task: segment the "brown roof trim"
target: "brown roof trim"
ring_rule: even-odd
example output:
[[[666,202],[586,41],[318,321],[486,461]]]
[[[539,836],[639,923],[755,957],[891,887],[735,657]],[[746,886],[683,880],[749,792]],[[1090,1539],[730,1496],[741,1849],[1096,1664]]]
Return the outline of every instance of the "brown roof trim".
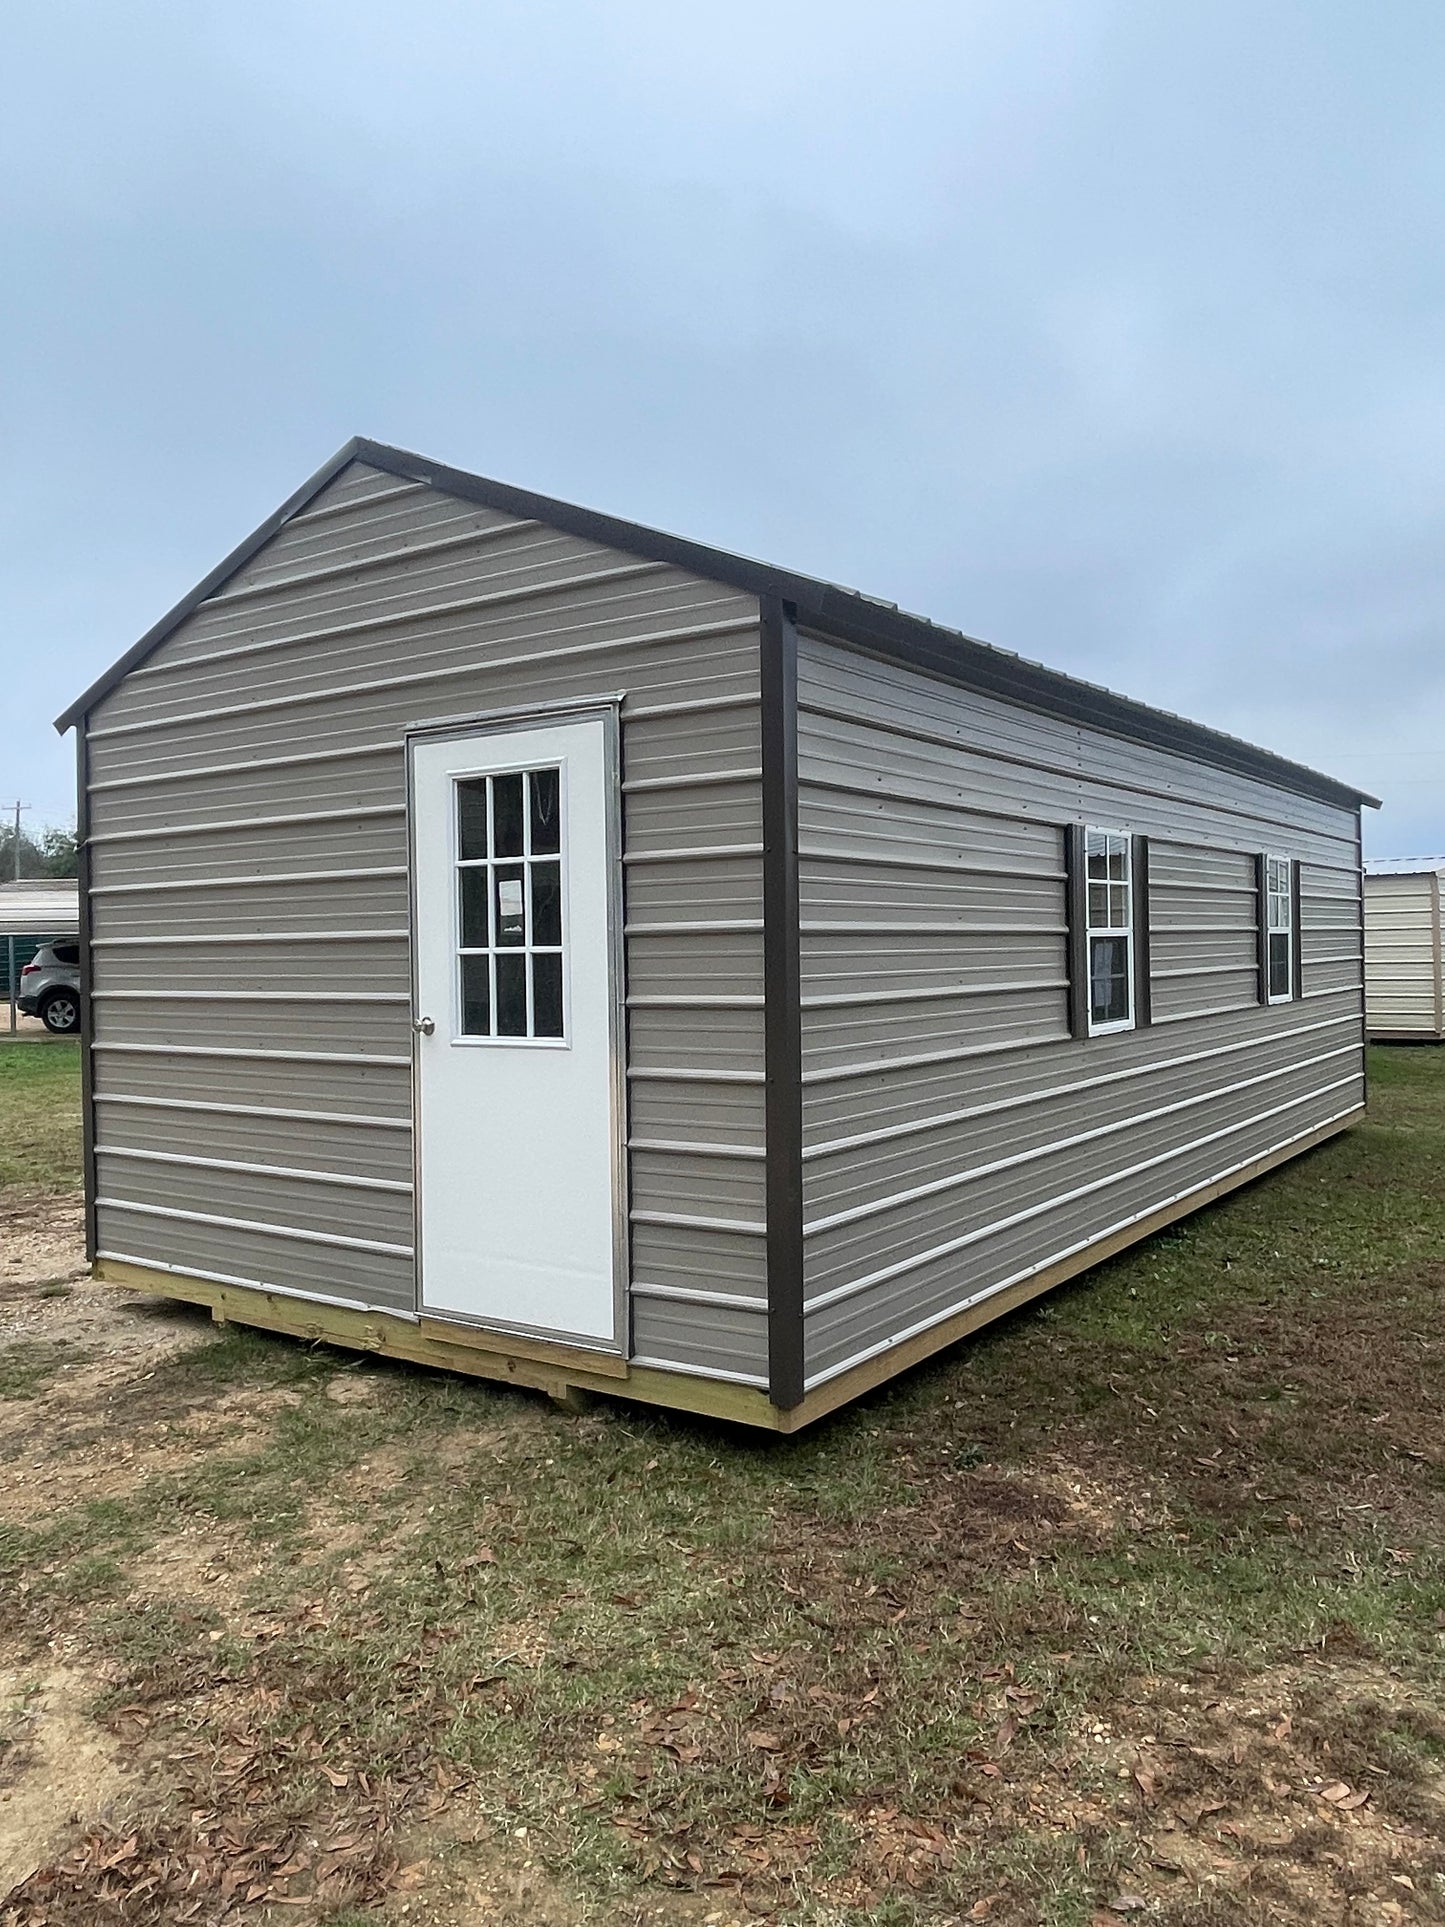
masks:
[[[791,602],[802,626],[985,694],[1175,753],[1340,807],[1379,806],[1378,798],[1254,745],[1032,662],[834,584],[794,573],[641,525],[430,461],[421,455],[355,437],[56,719],[60,732],[73,725],[353,460],[466,500],[551,525],[588,540],[680,567],[752,594]]]

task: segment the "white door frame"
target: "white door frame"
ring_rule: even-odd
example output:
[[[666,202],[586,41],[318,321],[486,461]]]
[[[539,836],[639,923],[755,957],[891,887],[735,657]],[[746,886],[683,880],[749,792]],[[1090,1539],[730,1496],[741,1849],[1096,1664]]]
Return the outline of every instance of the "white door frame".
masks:
[[[546,724],[598,720],[603,726],[606,802],[605,820],[610,1091],[611,1120],[613,1331],[610,1340],[568,1337],[525,1322],[486,1321],[424,1307],[422,1277],[425,1258],[421,1212],[422,1181],[419,1037],[413,1028],[411,1059],[415,1316],[625,1355],[630,1348],[628,1309],[629,1249],[626,1139],[627,1085],[619,712],[622,693],[506,707],[419,722],[405,729],[405,803],[407,834],[410,1003],[413,1025],[419,1015],[417,965],[416,853],[413,802],[413,749],[418,742],[503,734]]]

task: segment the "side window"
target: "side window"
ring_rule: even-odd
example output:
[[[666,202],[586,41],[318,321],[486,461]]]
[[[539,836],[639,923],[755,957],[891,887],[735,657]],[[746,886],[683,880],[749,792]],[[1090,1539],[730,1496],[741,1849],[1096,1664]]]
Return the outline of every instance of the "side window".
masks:
[[[1088,985],[1088,1034],[1129,1029],[1134,1026],[1134,885],[1131,839],[1127,833],[1090,827],[1085,831],[1086,909],[1086,954]]]
[[[1269,855],[1264,862],[1265,880],[1264,903],[1266,956],[1267,1000],[1271,1003],[1287,1001],[1293,997],[1295,976],[1294,961],[1296,934],[1294,927],[1294,867],[1290,859]]]
[[[462,779],[456,782],[456,882],[460,1031],[463,1037],[523,1040],[564,1040],[565,1033],[560,769],[553,767]]]

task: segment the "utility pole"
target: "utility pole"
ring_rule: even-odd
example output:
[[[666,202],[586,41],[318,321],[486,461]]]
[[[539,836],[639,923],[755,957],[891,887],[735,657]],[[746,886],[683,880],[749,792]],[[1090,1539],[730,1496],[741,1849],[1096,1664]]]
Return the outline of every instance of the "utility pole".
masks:
[[[12,859],[12,874],[15,881],[21,880],[21,813],[30,807],[18,799],[14,803]]]
[[[9,997],[9,1028],[13,1035],[18,1029],[16,962],[16,943],[14,934],[8,934],[7,939],[7,974]],[[20,832],[22,811],[29,807],[17,798],[14,804],[12,860],[13,879],[18,882],[21,877],[21,851]]]

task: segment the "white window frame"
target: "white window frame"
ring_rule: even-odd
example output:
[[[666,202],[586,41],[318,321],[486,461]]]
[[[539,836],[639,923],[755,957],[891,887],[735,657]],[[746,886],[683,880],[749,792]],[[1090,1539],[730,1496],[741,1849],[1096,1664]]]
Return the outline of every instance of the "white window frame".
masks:
[[[1135,965],[1135,885],[1132,835],[1120,829],[1087,824],[1084,833],[1084,872],[1085,922],[1083,966],[1085,971],[1089,1037],[1132,1031],[1136,1026]],[[1096,1021],[1093,1012],[1093,952],[1096,938],[1118,939],[1122,937],[1125,942],[1127,1015],[1120,1019]],[[1110,842],[1121,843],[1123,859],[1124,922],[1097,924],[1094,919],[1094,900],[1090,886],[1099,887],[1099,881],[1090,876],[1091,839],[1108,838],[1105,846],[1106,868]],[[1120,880],[1103,879],[1103,886],[1110,897],[1120,887]],[[1112,916],[1112,908],[1106,905],[1106,915]]]
[[[1294,926],[1293,859],[1271,853],[1264,853],[1265,881],[1265,969],[1267,1001],[1270,1005],[1291,1002],[1295,999],[1295,949],[1299,936]],[[1278,993],[1273,987],[1272,939],[1281,933],[1288,939],[1286,988]],[[1282,906],[1284,921],[1276,924],[1274,917],[1277,902]],[[1283,875],[1282,886],[1276,883],[1276,873]]]

